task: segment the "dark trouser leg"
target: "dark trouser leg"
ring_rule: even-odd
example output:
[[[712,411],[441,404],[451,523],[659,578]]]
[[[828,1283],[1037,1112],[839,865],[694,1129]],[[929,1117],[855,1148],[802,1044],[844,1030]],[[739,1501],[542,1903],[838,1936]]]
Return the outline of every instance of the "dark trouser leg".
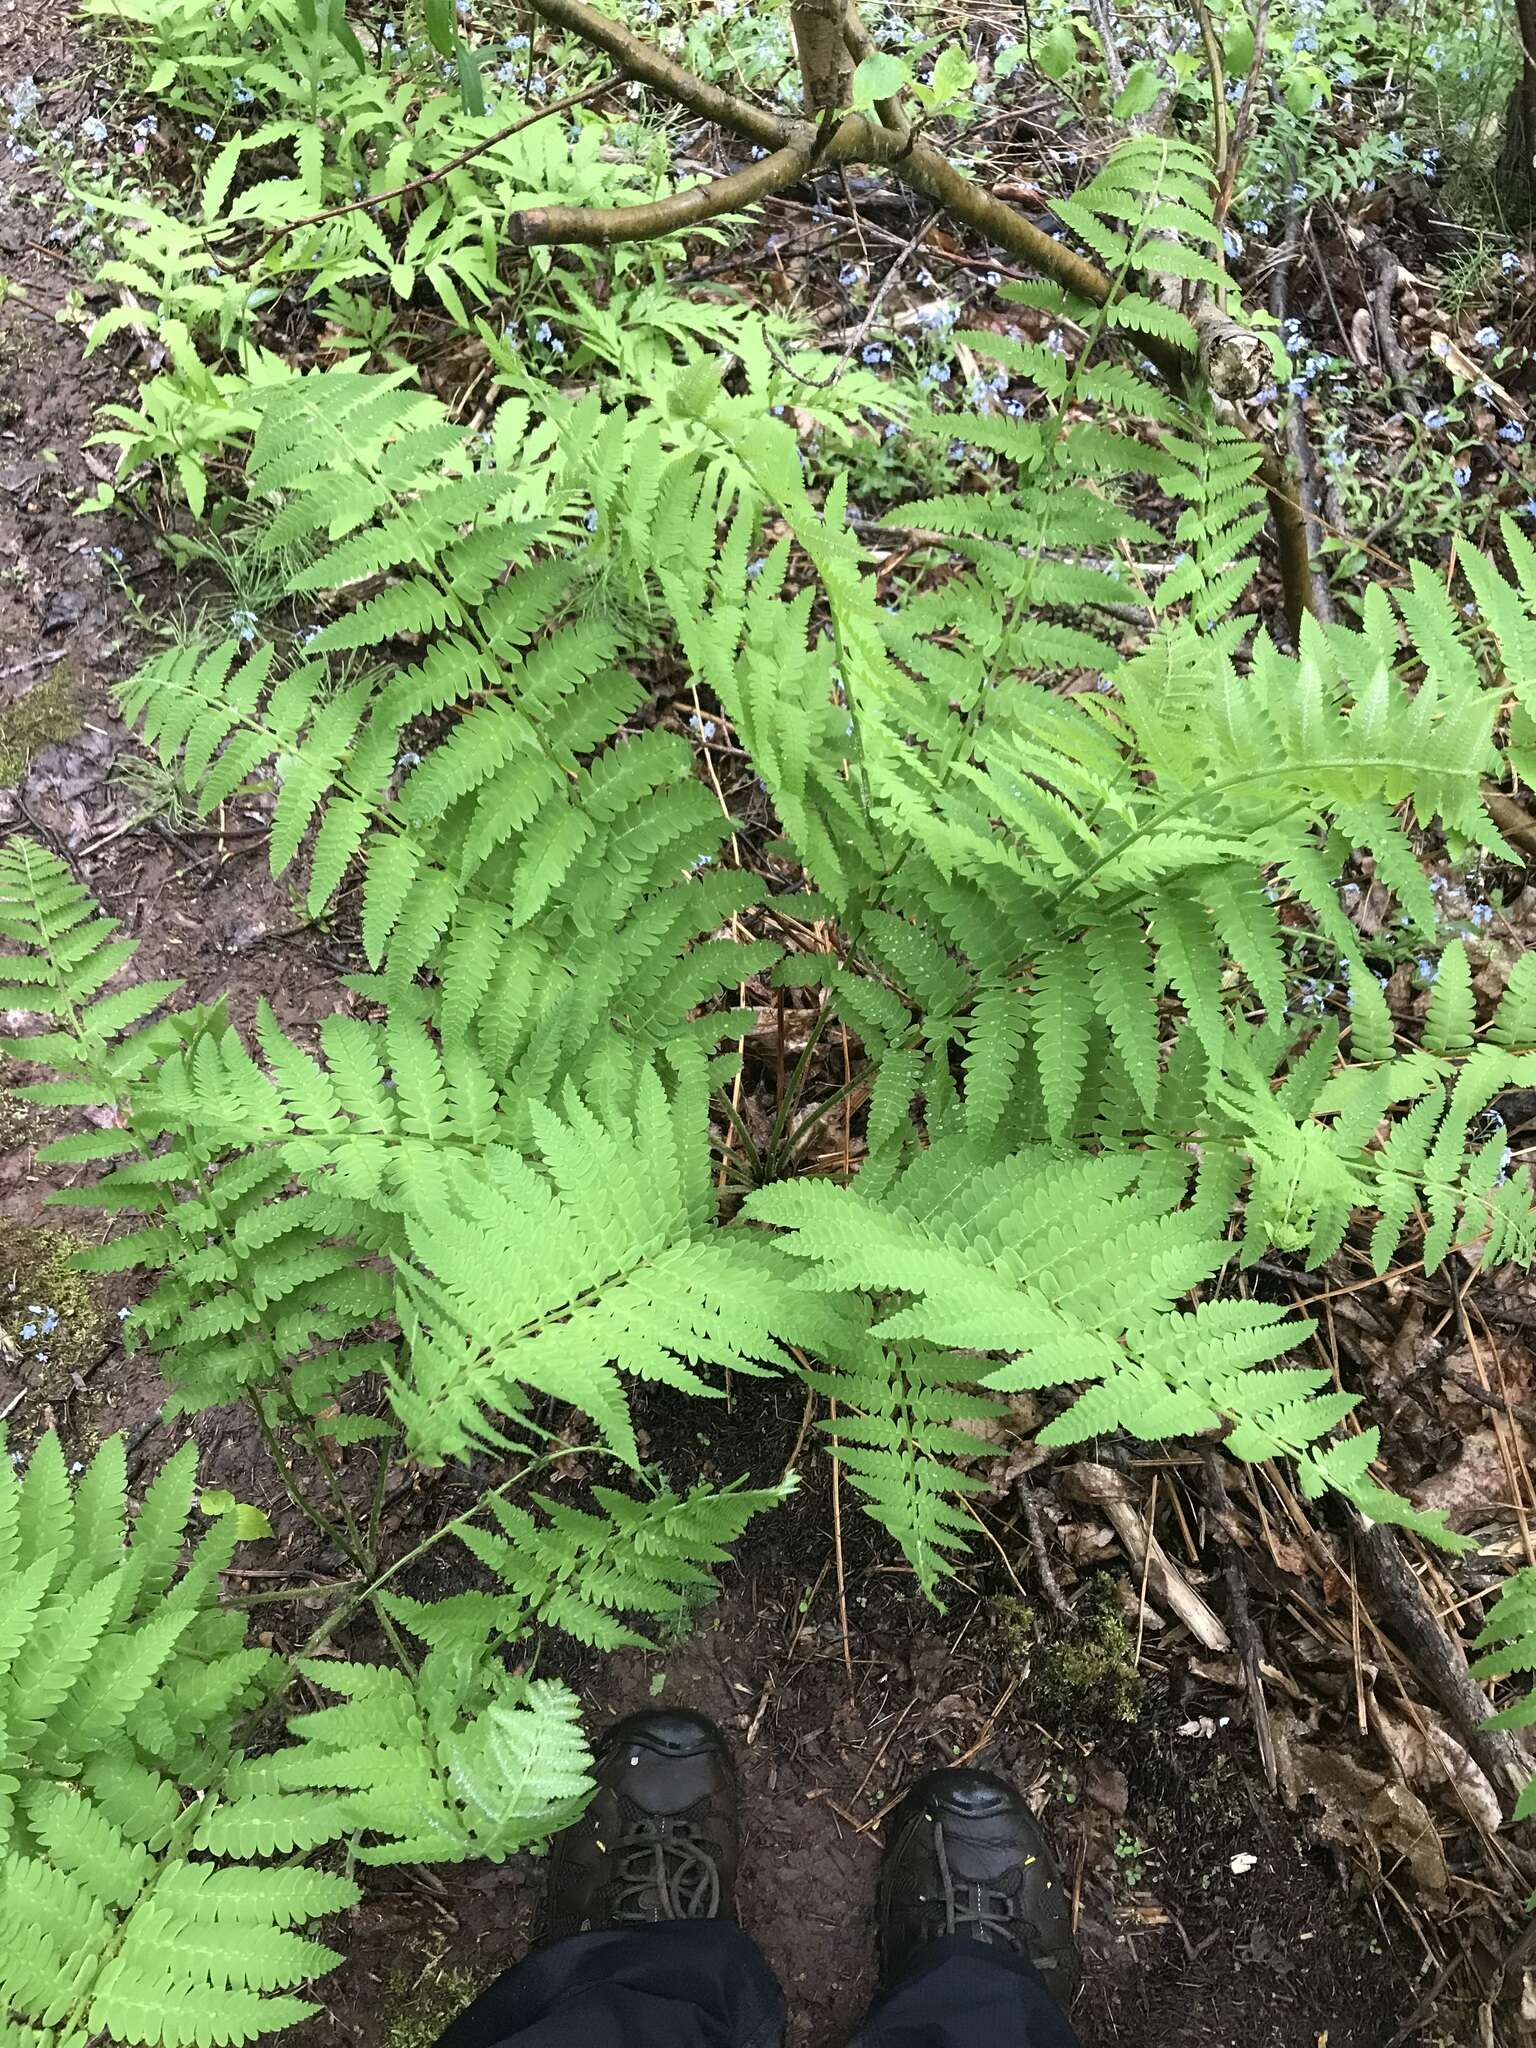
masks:
[[[572,1936],[530,1954],[491,1985],[442,2035],[437,2048],[782,2048],[784,2009],[782,1993],[761,1951],[736,1924],[722,1921],[687,1921],[637,1928],[610,1928]]]
[[[897,1983],[877,1999],[852,2048],[1080,2048],[1075,2032],[1032,1964],[1012,1951],[963,1936],[945,1936],[921,1948]]]

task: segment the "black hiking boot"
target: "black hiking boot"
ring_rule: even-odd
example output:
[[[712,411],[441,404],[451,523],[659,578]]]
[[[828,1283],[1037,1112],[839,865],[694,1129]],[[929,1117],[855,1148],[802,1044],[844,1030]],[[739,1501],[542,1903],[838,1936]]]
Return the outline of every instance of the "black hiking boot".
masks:
[[[710,1720],[689,1710],[656,1710],[634,1714],[614,1725],[598,1743],[594,1765],[597,1794],[580,1819],[552,1840],[545,1940],[593,1929],[681,1920],[734,1919],[734,1887],[739,1849],[735,1771],[724,1736]]]
[[[1001,1778],[968,1768],[930,1772],[910,1789],[892,1821],[883,1858],[879,1914],[883,1980],[888,1986],[922,1945],[947,1934],[1005,1947],[1030,1960],[1064,2010],[1076,1987],[1079,1966],[1070,1906],[1046,1837],[1020,1795]]]

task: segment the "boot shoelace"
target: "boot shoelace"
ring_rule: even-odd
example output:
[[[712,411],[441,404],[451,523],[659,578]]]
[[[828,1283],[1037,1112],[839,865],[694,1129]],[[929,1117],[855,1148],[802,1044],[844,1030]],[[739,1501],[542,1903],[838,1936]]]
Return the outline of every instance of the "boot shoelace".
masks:
[[[643,1817],[634,1822],[615,1845],[618,1862],[614,1919],[627,1923],[647,1923],[659,1920],[709,1920],[717,1916],[721,1895],[720,1873],[710,1846],[695,1839],[689,1825]]]
[[[941,1879],[946,1933],[967,1935],[975,1939],[1018,1947],[1021,1933],[1016,1902],[1011,1893],[974,1882],[958,1887],[951,1871],[942,1821],[933,1819],[933,1839]]]

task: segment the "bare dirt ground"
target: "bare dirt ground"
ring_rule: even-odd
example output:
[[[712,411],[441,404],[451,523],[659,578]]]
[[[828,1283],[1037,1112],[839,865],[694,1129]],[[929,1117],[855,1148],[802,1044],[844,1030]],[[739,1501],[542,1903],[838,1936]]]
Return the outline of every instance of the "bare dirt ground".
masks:
[[[873,1987],[871,1906],[881,1813],[913,1771],[962,1757],[1008,1772],[1030,1789],[1055,1837],[1075,1900],[1089,1969],[1078,2020],[1089,2048],[1411,2048],[1473,2038],[1414,2022],[1433,1962],[1397,1903],[1414,1888],[1400,1847],[1362,1854],[1312,1846],[1305,1812],[1289,1813],[1266,1787],[1233,1668],[1202,1663],[1176,1629],[1144,1629],[1139,1701],[1125,1654],[1071,1667],[1075,1695],[999,1549],[1024,1552],[1017,1514],[999,1522],[943,1616],[914,1599],[881,1534],[857,1514],[845,1518],[844,1629],[826,1499],[810,1484],[784,1513],[750,1532],[715,1609],[687,1639],[655,1653],[565,1662],[596,1724],[657,1697],[710,1711],[732,1732],[748,1790],[743,1915],[786,1982],[795,2048],[831,2048],[848,2037]],[[76,232],[43,168],[7,158],[0,117],[0,736],[24,755],[0,777],[0,825],[38,834],[141,942],[144,972],[182,976],[192,1000],[229,992],[237,1021],[264,995],[290,1029],[311,1023],[338,1002],[337,974],[352,963],[341,941],[302,924],[284,890],[266,879],[260,815],[231,811],[206,826],[172,818],[109,703],[108,690],[152,644],[150,621],[178,597],[147,520],[78,520],[73,508],[103,472],[87,443],[96,407],[131,382],[132,336],[85,360],[90,303],[71,251]],[[343,1943],[349,1960],[316,1991],[325,2011],[295,2037],[306,2048],[361,2042],[424,2045],[478,1981],[516,1955],[532,1922],[539,1867],[527,1857],[508,1867],[378,1873]],[[122,1291],[100,1298],[95,1336],[66,1371],[0,1355],[0,1401],[18,1445],[55,1422],[74,1445],[125,1428],[140,1468],[166,1454],[188,1425],[162,1425],[154,1370],[111,1340]],[[680,1484],[702,1472],[775,1478],[797,1439],[799,1395],[763,1382],[718,1414],[704,1442],[695,1415],[655,1404],[650,1449]],[[31,79],[43,123],[69,131],[103,90],[62,9],[0,0],[0,110]],[[283,1501],[243,1417],[217,1412],[197,1419],[205,1479],[269,1509],[278,1530],[264,1570],[328,1569],[310,1530]],[[47,1177],[34,1156],[48,1120],[8,1105],[0,1171],[0,1295],[37,1286]],[[395,1507],[400,1526],[434,1526],[450,1489],[412,1486]],[[1113,1606],[1137,1612],[1138,1588],[1118,1551],[1102,1550]]]

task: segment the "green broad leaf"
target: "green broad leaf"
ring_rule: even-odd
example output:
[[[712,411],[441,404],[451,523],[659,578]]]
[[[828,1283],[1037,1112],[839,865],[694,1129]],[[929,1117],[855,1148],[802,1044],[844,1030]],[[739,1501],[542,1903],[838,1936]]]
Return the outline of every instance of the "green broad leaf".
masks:
[[[1060,20],[1039,43],[1036,50],[1035,61],[1038,67],[1046,76],[1054,81],[1062,80],[1078,60],[1079,50],[1076,35],[1068,23]]]
[[[462,41],[457,41],[455,48],[461,94],[466,111],[473,117],[484,117],[488,111],[482,72],[476,56]]]
[[[203,1514],[210,1518],[234,1517],[237,1538],[241,1541],[252,1541],[272,1538],[275,1532],[266,1513],[253,1505],[238,1501],[229,1490],[218,1488],[203,1488],[199,1496],[199,1506]]]
[[[1223,46],[1223,61],[1229,77],[1244,77],[1252,64],[1255,48],[1255,34],[1251,24],[1246,18],[1234,22],[1227,30]]]
[[[1131,120],[1148,111],[1157,99],[1162,83],[1158,69],[1153,63],[1143,60],[1133,65],[1127,76],[1125,86],[1114,102],[1113,112],[1116,119]]]
[[[855,71],[852,84],[852,106],[855,111],[868,111],[880,101],[892,98],[912,84],[912,73],[905,61],[890,53],[876,52],[862,60]]]
[[[928,92],[931,105],[940,105],[969,91],[977,76],[975,64],[961,45],[950,45],[940,55],[934,65]]]
[[[455,0],[424,0],[424,23],[429,40],[436,51],[444,57],[453,56],[457,42]]]

